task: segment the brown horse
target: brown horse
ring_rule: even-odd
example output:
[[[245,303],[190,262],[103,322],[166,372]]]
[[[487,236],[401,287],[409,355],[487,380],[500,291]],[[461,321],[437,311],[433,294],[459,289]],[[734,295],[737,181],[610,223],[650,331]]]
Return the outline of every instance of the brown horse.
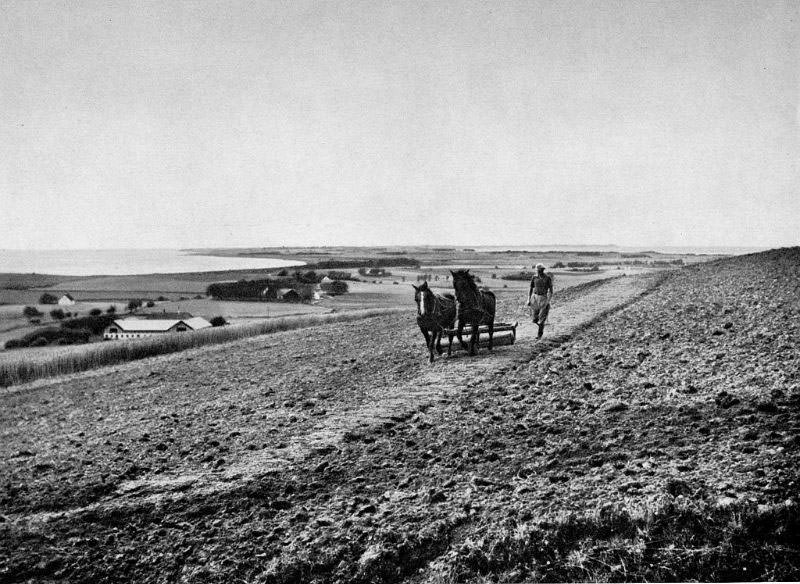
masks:
[[[418,287],[412,284],[415,290],[415,299],[418,311],[417,323],[425,338],[430,357],[430,362],[434,362],[434,345],[439,355],[442,355],[441,341],[443,330],[448,328],[451,332],[455,324],[456,308],[455,298],[451,294],[439,295],[434,293],[429,287],[427,281]],[[448,333],[450,344],[448,351],[448,357],[451,353],[453,333]]]
[[[463,348],[468,349],[462,338],[462,332],[465,325],[470,323],[472,330],[469,347],[470,355],[475,355],[479,339],[478,325],[487,324],[489,331],[489,350],[493,349],[493,337],[496,306],[496,297],[490,290],[479,290],[469,270],[451,271],[458,307],[458,323],[457,336]]]

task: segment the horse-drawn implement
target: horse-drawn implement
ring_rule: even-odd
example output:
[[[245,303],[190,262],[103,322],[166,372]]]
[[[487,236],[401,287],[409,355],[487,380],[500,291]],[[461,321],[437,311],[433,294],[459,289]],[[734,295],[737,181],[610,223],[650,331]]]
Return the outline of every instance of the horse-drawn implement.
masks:
[[[519,322],[509,323],[501,323],[499,322],[494,324],[493,339],[493,346],[514,345],[516,338],[516,330]],[[487,348],[489,345],[488,333],[489,335],[489,325],[481,325],[478,329],[479,336],[478,345],[481,348]],[[453,350],[461,350],[462,348],[457,338],[453,337]],[[456,335],[457,329],[444,329],[444,335],[448,336],[450,334]],[[448,343],[443,340],[443,349],[449,348]],[[464,331],[464,337],[468,336],[467,331]]]
[[[429,354],[429,360],[433,363],[435,351],[442,355],[444,348],[442,344],[443,337],[447,335],[447,353],[451,354],[453,347],[468,350],[471,355],[476,354],[476,349],[515,344],[517,323],[509,323],[495,322],[496,297],[490,290],[478,288],[469,270],[452,271],[455,296],[451,294],[440,295],[433,292],[425,281],[421,286],[414,286],[418,312],[417,323],[425,339]]]

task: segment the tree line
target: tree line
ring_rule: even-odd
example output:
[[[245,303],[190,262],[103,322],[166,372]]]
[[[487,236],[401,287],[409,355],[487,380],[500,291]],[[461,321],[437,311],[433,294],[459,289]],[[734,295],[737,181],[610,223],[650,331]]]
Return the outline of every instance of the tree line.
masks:
[[[208,286],[206,291],[207,295],[217,300],[262,301],[274,301],[278,299],[278,290],[283,289],[292,289],[296,291],[302,301],[307,301],[313,299],[317,284],[326,294],[337,295],[347,293],[349,289],[344,277],[350,278],[350,274],[341,272],[330,272],[329,279],[332,275],[340,277],[329,282],[322,282],[325,275],[312,270],[303,272],[297,271],[290,276],[285,270],[281,270],[276,277],[253,280],[242,280],[235,282],[226,282],[214,283]]]

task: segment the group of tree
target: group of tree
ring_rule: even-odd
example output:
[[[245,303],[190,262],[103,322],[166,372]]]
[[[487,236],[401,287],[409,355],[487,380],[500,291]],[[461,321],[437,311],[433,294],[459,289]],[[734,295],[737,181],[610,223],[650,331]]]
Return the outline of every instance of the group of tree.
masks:
[[[66,345],[89,342],[92,336],[101,335],[106,327],[110,325],[115,318],[113,314],[104,314],[100,313],[81,317],[67,318],[65,314],[58,327],[54,326],[40,328],[17,339],[11,339],[5,343],[5,348],[9,349],[25,347],[37,347],[52,344]]]
[[[127,305],[127,310],[132,313],[143,306],[152,307],[156,306],[154,300],[137,299],[130,299]]]
[[[501,279],[507,280],[518,281],[530,281],[536,273],[532,271],[520,271],[520,272],[505,274],[501,276]]]
[[[39,311],[36,307],[32,306],[25,306],[23,309],[23,316],[24,316],[30,319],[41,317],[43,313]]]
[[[347,271],[335,270],[331,270],[327,272],[328,279],[337,280],[354,280],[353,274]]]
[[[339,269],[355,268],[364,267],[369,268],[392,267],[403,267],[418,268],[420,264],[419,260],[413,258],[400,256],[388,256],[379,258],[356,258],[344,260],[324,260],[311,264],[307,264],[307,268],[318,270]]]
[[[333,280],[329,282],[323,282],[321,285],[321,289],[327,294],[333,296],[346,294],[349,289],[347,282],[340,280]]]
[[[358,273],[363,276],[380,277],[387,277],[392,275],[392,273],[384,268],[380,267],[361,267],[358,269]]]
[[[279,291],[289,289],[294,290],[302,301],[308,301],[314,299],[314,293],[318,284],[322,290],[328,294],[334,295],[347,293],[348,289],[347,283],[340,280],[334,280],[330,282],[321,282],[325,275],[314,271],[297,271],[290,275],[287,271],[285,276],[253,280],[242,280],[235,282],[228,282],[214,283],[208,286],[206,291],[207,295],[217,300],[262,301],[279,301]]]

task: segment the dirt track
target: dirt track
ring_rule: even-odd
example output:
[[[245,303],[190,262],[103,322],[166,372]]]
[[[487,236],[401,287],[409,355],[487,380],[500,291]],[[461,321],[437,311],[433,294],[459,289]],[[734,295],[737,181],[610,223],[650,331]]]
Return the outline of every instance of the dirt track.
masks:
[[[2,398],[2,525],[11,546],[3,552],[0,574],[14,580],[36,578],[150,581],[175,580],[244,581],[438,579],[474,569],[459,554],[485,530],[570,510],[596,509],[614,500],[643,505],[662,495],[666,482],[688,494],[776,503],[794,486],[785,459],[794,438],[779,430],[786,406],[760,398],[768,415],[742,413],[739,406],[719,408],[720,394],[698,367],[707,365],[726,383],[725,356],[687,338],[702,354],[679,353],[695,366],[696,385],[658,359],[672,357],[662,345],[682,335],[671,320],[655,332],[650,318],[670,313],[669,290],[652,295],[575,338],[570,337],[604,312],[635,299],[655,282],[646,278],[622,278],[557,294],[545,342],[534,343],[532,325],[523,322],[517,344],[470,358],[463,353],[430,365],[410,314],[282,333],[150,360],[9,394]],[[737,478],[737,464],[748,465],[725,419],[735,414],[737,429],[752,426],[767,451],[755,481]],[[501,320],[519,319],[521,299],[499,294]],[[712,339],[717,343],[733,339],[734,324]],[[705,268],[716,279],[730,277],[724,268]],[[701,313],[712,300],[700,298]],[[690,269],[672,278],[690,278]],[[723,463],[713,458],[723,447]]]

